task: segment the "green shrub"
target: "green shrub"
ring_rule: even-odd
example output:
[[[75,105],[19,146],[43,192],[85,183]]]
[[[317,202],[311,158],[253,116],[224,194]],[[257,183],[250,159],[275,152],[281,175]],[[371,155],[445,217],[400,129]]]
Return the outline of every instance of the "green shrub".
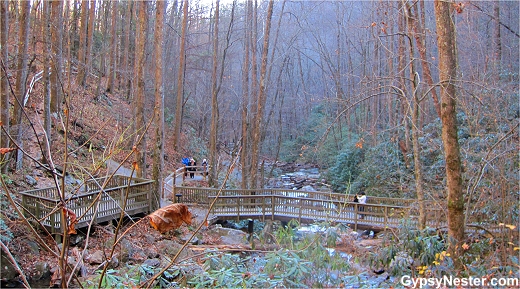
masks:
[[[453,268],[453,264],[450,257],[445,250],[445,245],[443,240],[434,229],[428,228],[421,230],[417,230],[410,222],[403,222],[399,228],[397,238],[392,235],[390,239],[385,240],[389,245],[384,247],[378,252],[372,252],[369,259],[371,266],[375,268],[384,268],[393,275],[397,276],[417,274],[424,274],[428,268],[435,268],[439,273],[452,272]]]

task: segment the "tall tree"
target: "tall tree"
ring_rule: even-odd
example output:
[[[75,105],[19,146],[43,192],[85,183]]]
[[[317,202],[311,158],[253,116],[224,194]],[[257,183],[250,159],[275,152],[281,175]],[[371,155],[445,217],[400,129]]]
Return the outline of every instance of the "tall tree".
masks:
[[[86,69],[86,60],[87,44],[88,22],[88,1],[81,1],[80,24],[79,40],[78,55],[78,72],[76,77],[76,81],[78,85],[83,86],[85,85]]]
[[[442,141],[444,146],[446,177],[446,183],[448,195],[447,201],[448,213],[448,229],[449,245],[448,249],[459,268],[462,266],[460,259],[465,228],[464,217],[464,197],[462,183],[462,174],[460,153],[456,115],[457,93],[456,85],[457,75],[457,58],[456,35],[454,23],[451,14],[450,10],[452,3],[440,0],[434,0],[434,7],[436,22],[437,43],[438,49],[440,90],[441,98]]]
[[[232,6],[230,19],[220,65],[220,70],[218,73],[219,63],[219,49],[218,51],[219,44],[219,29],[220,7],[219,0],[217,0],[215,12],[213,48],[212,88],[211,90],[212,98],[212,102],[210,132],[210,164],[217,164],[217,138],[219,130],[219,105],[218,98],[222,85],[224,74],[224,69],[226,60],[227,52],[230,46],[233,22],[234,24],[234,16],[236,4],[236,1],[233,1]],[[217,184],[217,169],[216,165],[210,166],[209,183],[211,187]]]
[[[8,1],[0,1],[0,61],[1,59],[0,68],[0,125],[3,129],[0,132],[0,148],[5,148],[9,147],[9,139],[6,134],[9,134],[10,128],[9,121],[10,117],[9,110],[9,84],[7,74],[7,64],[6,64],[8,57],[8,38],[9,24]],[[6,166],[2,159],[0,159],[0,167],[2,172],[6,172]]]
[[[85,77],[86,77],[84,81],[87,79],[92,69],[92,51],[94,44],[94,38],[93,38],[95,26],[94,24],[96,8],[96,0],[90,0],[89,12],[88,21],[88,25],[86,49],[86,66]]]
[[[419,94],[419,87],[420,78],[418,73],[415,68],[415,61],[411,61],[409,65],[412,85],[412,103],[411,107],[412,121],[411,127],[412,133],[412,145],[414,160],[414,168],[416,192],[419,205],[419,215],[418,224],[420,229],[424,229],[426,225],[426,214],[424,193],[423,186],[423,178],[421,157],[421,148],[419,143],[420,131],[422,131],[422,127],[419,120],[420,112],[420,103],[422,98]],[[416,40],[417,46],[422,59],[423,54],[425,51],[421,52],[424,47],[423,43],[419,44],[417,42],[422,41],[416,34],[418,33],[417,20],[413,14],[412,9],[409,4],[406,4],[405,16],[407,20],[408,28],[410,32]],[[410,56],[413,60],[414,48],[413,43],[410,41]],[[425,60],[421,59],[424,71]]]
[[[251,31],[252,9],[252,0],[247,0],[245,12],[246,13],[245,18],[246,19],[244,33],[244,57],[242,71],[242,99],[241,122],[241,143],[242,147],[240,160],[243,173],[242,174],[242,182],[241,186],[244,190],[248,188],[248,175],[250,162],[248,157],[249,151],[248,147],[249,145],[249,122],[248,111],[250,95],[249,94],[249,78],[250,58],[249,53],[251,45]]]
[[[210,139],[209,143],[210,159],[210,164],[213,164],[210,166],[209,181],[209,185],[213,187],[216,183],[216,178],[217,150],[216,145],[217,141],[218,125],[219,112],[218,101],[217,79],[218,59],[218,48],[219,42],[218,38],[219,30],[219,15],[220,1],[216,0],[215,5],[214,23],[213,50],[213,57],[212,59],[213,63],[211,80],[212,90],[211,108]]]
[[[27,55],[29,41],[28,40],[29,33],[30,17],[20,17],[18,41],[18,58],[16,84],[16,99],[13,104],[14,105],[13,114],[13,121],[12,125],[16,128],[17,142],[18,145],[23,148],[22,125],[22,114],[23,104],[26,92],[26,83],[28,75],[28,53]],[[16,156],[15,160],[16,164],[16,170],[22,169],[23,163],[23,154],[21,150],[19,150],[12,156]],[[21,3],[21,15],[28,15],[30,12],[31,1],[25,1]]]
[[[179,63],[177,85],[177,89],[175,117],[173,144],[174,150],[177,151],[179,150],[179,146],[182,123],[183,104],[184,86],[184,77],[186,54],[185,50],[186,42],[187,29],[188,13],[188,0],[184,0],[183,5],[183,17],[181,35],[180,49],[179,56]]]
[[[52,141],[51,124],[52,126],[51,113],[51,83],[50,76],[51,70],[50,70],[52,54],[51,42],[52,42],[49,36],[51,35],[50,30],[51,22],[50,15],[51,11],[50,7],[51,3],[46,1],[43,5],[43,13],[44,25],[42,25],[42,35],[46,36],[44,43],[44,71],[43,75],[44,91],[44,123],[45,137],[43,142],[44,146],[42,157],[42,162],[50,165],[51,163],[50,146]]]
[[[493,3],[494,28],[493,34],[494,46],[494,64],[496,71],[494,74],[496,79],[494,79],[498,82],[501,71],[502,48],[501,40],[500,19],[500,3],[498,0],[494,0]]]
[[[129,58],[131,46],[130,43],[131,28],[131,24],[134,15],[133,11],[134,3],[133,1],[129,1],[124,3],[126,6],[125,11],[125,15],[124,19],[125,23],[124,27],[124,48],[122,65],[123,71],[123,76],[121,77],[121,81],[125,90],[127,100],[131,98],[131,83],[130,62]]]
[[[16,97],[18,100],[14,102],[13,117],[13,125],[17,125],[21,122],[22,114],[22,105],[18,105],[24,102],[23,101],[26,91],[26,81],[28,73],[27,65],[28,61],[28,56],[27,54],[29,41],[28,40],[29,33],[30,17],[20,17],[18,40],[18,57],[16,81]],[[21,3],[21,15],[28,15],[30,12],[31,1],[25,1]]]
[[[148,1],[138,1],[138,24],[136,33],[135,56],[134,77],[136,84],[134,91],[135,129],[136,143],[134,144],[135,150],[135,155],[136,173],[138,177],[144,177],[145,173],[144,166],[146,162],[145,158],[146,138],[142,136],[145,132],[145,120],[144,116],[145,110],[144,108],[145,104],[144,62],[145,52],[146,30],[148,20],[147,11],[147,5]]]
[[[419,18],[419,12],[418,3],[414,3],[411,7],[408,7],[407,12],[407,16],[409,28],[412,33],[415,40],[420,57],[422,68],[424,75],[425,80],[431,89],[431,93],[435,109],[439,118],[441,116],[440,107],[437,91],[434,87],[434,82],[432,77],[429,63],[427,58],[426,39],[426,29],[424,28],[425,22],[420,20],[424,18],[424,9],[420,9],[421,18]],[[420,3],[423,3],[424,0],[421,0]]]
[[[111,27],[111,36],[110,59],[110,63],[108,71],[108,81],[106,91],[113,93],[115,88],[116,68],[117,50],[117,36],[116,31],[118,15],[118,11],[117,7],[118,5],[118,1],[112,1]],[[161,0],[157,2],[162,2]]]
[[[251,167],[252,165],[251,175],[252,187],[256,187],[258,183],[257,176],[260,152],[261,133],[266,100],[267,65],[269,46],[271,22],[273,12],[274,0],[270,0],[268,4],[267,13],[263,38],[264,38],[262,52],[261,65],[259,83],[259,89],[257,97],[257,111],[256,111],[253,125],[252,146],[251,152],[252,156]]]
[[[63,26],[62,14],[63,6],[63,1],[59,0],[60,1],[51,1],[51,35],[52,43],[51,50],[52,48],[51,75],[51,113],[59,113],[61,109],[61,105],[63,96],[62,89],[62,68],[63,62],[62,58]]]
[[[163,60],[163,52],[162,48],[163,40],[164,16],[165,8],[165,1],[157,1],[156,5],[154,45],[155,73],[155,85],[154,90],[155,106],[154,110],[155,130],[155,139],[153,153],[153,160],[152,177],[155,182],[154,184],[155,188],[154,190],[156,198],[152,201],[160,200],[163,188],[162,183],[164,151],[163,143],[164,139],[164,105],[163,82]],[[154,210],[160,207],[160,203],[159,202],[153,202]]]

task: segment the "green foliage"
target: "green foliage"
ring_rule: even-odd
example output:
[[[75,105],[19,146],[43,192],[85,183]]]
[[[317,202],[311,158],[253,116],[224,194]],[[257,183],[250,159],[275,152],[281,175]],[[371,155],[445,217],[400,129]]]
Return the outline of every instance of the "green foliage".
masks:
[[[318,105],[312,112],[307,122],[301,125],[301,129],[298,130],[299,134],[293,136],[288,140],[284,140],[281,147],[280,156],[280,160],[288,162],[308,162],[315,163],[319,165],[326,165],[330,160],[324,157],[331,150],[323,149],[324,148],[315,149],[322,140],[321,139],[331,121],[326,115],[324,111],[325,109],[324,105]]]
[[[343,192],[347,189],[347,185],[354,182],[360,174],[362,169],[360,165],[364,160],[365,153],[365,149],[358,147],[353,143],[347,146],[344,150],[340,152],[336,159],[333,166],[329,168],[327,176],[332,186],[333,190],[339,192]]]
[[[414,198],[415,196],[409,193],[413,190],[403,192],[403,188],[409,187],[407,175],[413,174],[405,165],[403,160],[402,153],[399,151],[396,142],[379,142],[376,146],[369,147],[366,145],[364,160],[360,165],[360,172],[356,179],[352,183],[354,192],[358,191],[363,186],[367,188],[367,193],[370,195],[393,197],[401,197]]]
[[[339,254],[331,254],[325,246],[335,244],[339,235],[336,232],[342,228],[330,228],[327,223],[313,225],[316,233],[298,236],[297,231],[298,222],[292,220],[288,225],[278,228],[275,233],[276,238],[275,242],[282,247],[288,246],[293,250],[282,249],[262,255],[253,254],[248,256],[216,253],[209,253],[206,257],[204,274],[199,274],[188,280],[188,285],[197,288],[229,288],[276,288],[339,287],[342,282],[341,278],[337,277],[340,272],[346,273],[351,265]]]
[[[10,204],[7,199],[5,195],[5,190],[0,190],[0,240],[5,243],[7,243],[11,241],[14,236],[13,235],[10,229],[7,225],[4,219],[6,219],[8,214],[15,217],[17,216],[16,212],[15,212],[11,209],[10,208]],[[6,179],[8,179],[9,180],[7,176],[2,174],[2,178],[4,178],[4,182],[8,183],[7,182]]]
[[[286,248],[290,248],[290,249],[294,248],[294,243],[296,240],[296,234],[297,228],[300,224],[294,219],[293,219],[285,226],[281,226],[276,230],[275,235],[278,244]]]
[[[8,175],[4,174],[0,174],[0,176],[1,176],[3,180],[6,185],[11,185],[13,184],[13,180],[11,178],[10,179]]]
[[[150,279],[159,272],[160,268],[156,268],[145,264],[140,265],[128,265],[118,269],[108,269],[104,275],[101,284],[101,288],[129,288],[136,287]],[[169,270],[165,271],[161,277],[157,280],[155,284],[162,288],[165,288],[173,286],[177,284],[174,280],[180,273],[179,269],[175,268],[170,268]],[[97,288],[102,271],[98,270],[96,275],[82,283],[82,286],[86,288]]]
[[[403,222],[398,231],[398,238],[393,238],[384,241],[388,242],[388,246],[383,247],[380,251],[371,253],[369,260],[372,266],[378,268],[382,267],[387,269],[392,274],[397,276],[406,274],[411,275],[414,268],[418,271],[413,273],[417,273],[422,274],[428,266],[437,265],[436,270],[444,272],[447,272],[453,269],[451,260],[444,250],[446,249],[443,241],[436,231],[430,228],[419,230],[415,229],[411,223]],[[441,266],[440,261],[444,261]]]
[[[10,242],[14,236],[13,235],[9,227],[5,223],[3,214],[2,213],[2,218],[0,218],[0,240],[4,243],[6,244]]]

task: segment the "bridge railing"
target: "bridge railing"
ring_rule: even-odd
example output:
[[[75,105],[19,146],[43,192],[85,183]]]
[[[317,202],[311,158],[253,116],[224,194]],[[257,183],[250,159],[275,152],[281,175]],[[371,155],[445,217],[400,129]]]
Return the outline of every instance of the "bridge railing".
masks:
[[[250,195],[228,196],[220,196],[213,208],[212,213],[222,218],[235,219],[240,219],[254,217],[264,221],[268,219],[271,220],[283,218],[292,219],[296,219],[300,222],[316,221],[345,222],[354,224],[355,229],[358,225],[365,224],[370,224],[371,226],[383,228],[396,227],[402,218],[406,218],[409,211],[407,207],[372,204],[360,205],[359,203],[330,200],[325,200],[269,194],[267,195]],[[209,199],[213,200],[216,196],[210,196]]]
[[[221,217],[234,218],[239,219],[243,216],[254,216],[264,219],[272,219],[276,216],[285,216],[299,219],[334,220],[353,223],[357,226],[357,222],[368,223],[378,226],[396,226],[401,219],[408,218],[415,222],[418,218],[418,207],[417,200],[368,196],[366,205],[353,202],[353,195],[340,194],[324,192],[310,192],[298,190],[282,189],[276,189],[226,189],[221,191],[212,213]],[[175,187],[173,192],[180,197],[176,201],[187,203],[209,204],[213,201],[219,190],[212,188],[186,187]],[[446,225],[446,214],[438,206],[428,201],[427,206],[427,226],[441,227]]]
[[[99,223],[100,222],[108,221],[119,217],[123,208],[126,214],[131,215],[139,213],[147,213],[151,211],[151,207],[153,180],[138,178],[132,178],[120,175],[115,175],[107,181],[107,177],[88,180],[79,190],[67,193],[65,202],[67,206],[78,218],[78,222],[74,227],[79,228],[88,226],[92,219]],[[29,218],[35,217],[39,222],[53,232],[57,232],[61,227],[61,220],[59,190],[55,187],[46,188],[19,192],[22,197],[22,205],[25,209],[24,213]],[[95,209],[97,205],[97,212]]]

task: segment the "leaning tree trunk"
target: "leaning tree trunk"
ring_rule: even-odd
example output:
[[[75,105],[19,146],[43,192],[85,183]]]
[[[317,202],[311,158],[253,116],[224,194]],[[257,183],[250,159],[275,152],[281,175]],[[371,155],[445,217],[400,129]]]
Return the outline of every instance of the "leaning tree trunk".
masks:
[[[410,15],[408,19],[410,22],[409,27],[413,33],[414,37],[420,57],[425,79],[429,87],[431,87],[431,93],[436,113],[441,118],[439,99],[438,100],[437,90],[433,87],[434,85],[433,79],[431,75],[430,65],[427,58],[426,47],[426,30],[424,27],[425,23],[419,21],[418,13],[415,11],[419,10],[417,7],[418,4],[414,4],[409,10]],[[424,8],[421,12],[421,14],[424,14]],[[423,19],[423,17],[420,18]]]
[[[462,184],[462,176],[460,152],[457,133],[456,108],[457,91],[455,85],[457,70],[457,58],[456,37],[454,24],[450,14],[450,9],[451,3],[439,0],[435,0],[434,5],[436,20],[437,40],[439,60],[439,75],[441,91],[441,100],[442,140],[444,145],[446,176],[448,196],[447,204],[448,210],[448,229],[449,245],[448,249],[457,267],[461,269],[462,265],[460,261],[462,243],[464,236],[464,200]]]

